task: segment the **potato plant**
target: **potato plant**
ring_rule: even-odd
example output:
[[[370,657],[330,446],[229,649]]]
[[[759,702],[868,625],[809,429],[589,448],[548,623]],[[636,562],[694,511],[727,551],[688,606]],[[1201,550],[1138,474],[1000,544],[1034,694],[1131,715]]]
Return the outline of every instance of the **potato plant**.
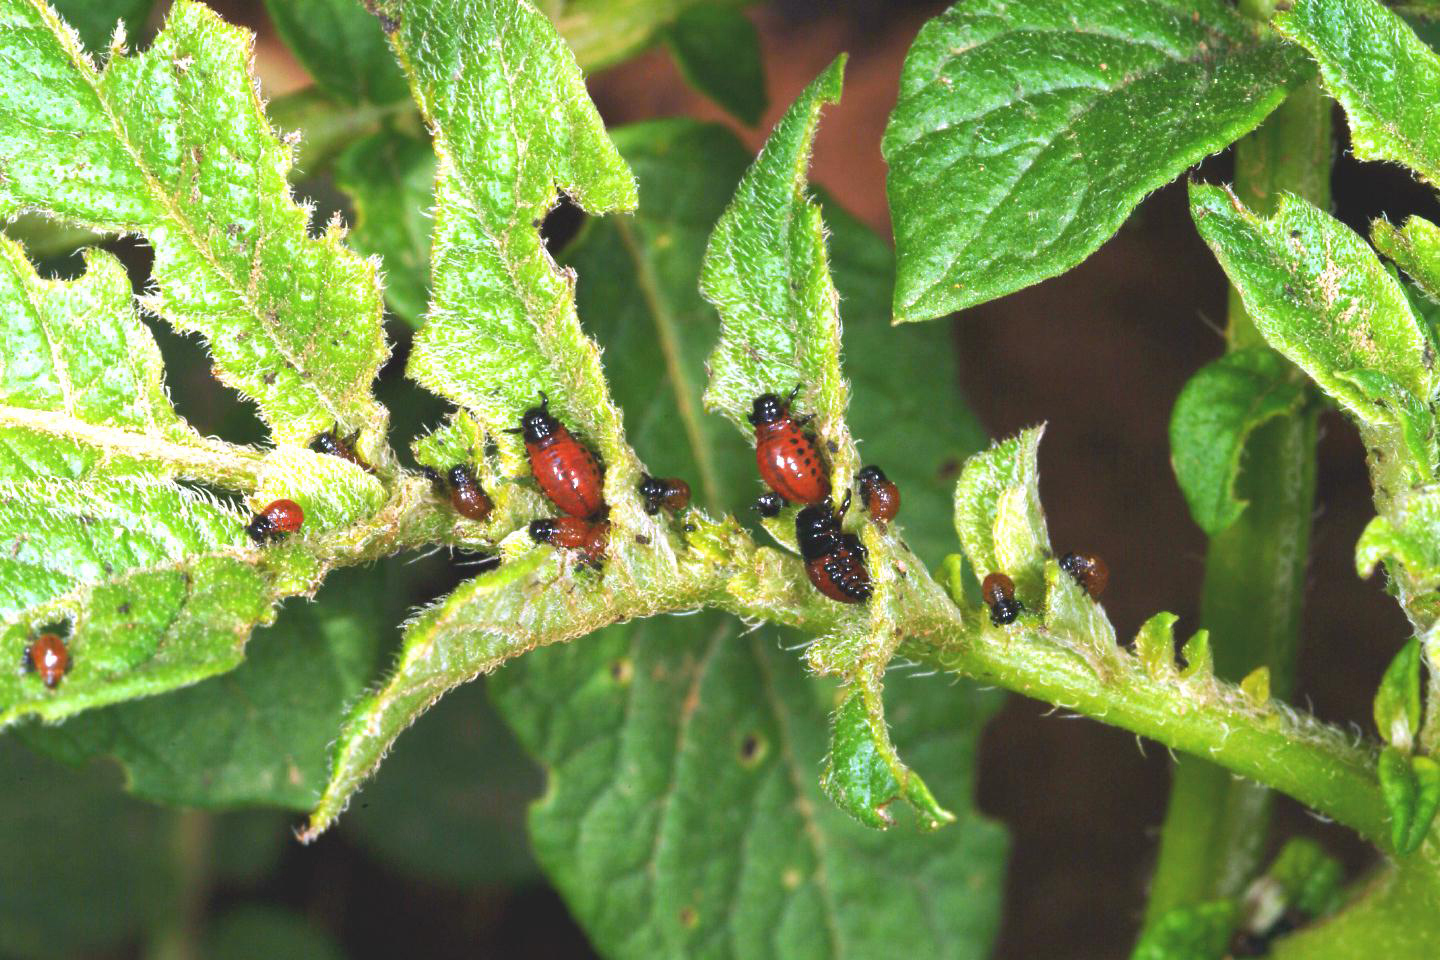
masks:
[[[977,739],[1003,688],[1135,733],[1176,752],[1172,795],[1135,959],[1434,957],[1440,949],[1439,724],[1435,719],[1440,517],[1436,358],[1440,227],[1418,217],[1357,234],[1328,213],[1334,103],[1343,108],[1355,154],[1440,182],[1440,59],[1425,42],[1436,7],[1361,0],[1047,0],[959,2],[923,26],[909,51],[883,143],[894,246],[808,187],[808,162],[825,107],[843,97],[844,56],[815,76],[752,155],[726,126],[679,118],[605,129],[582,74],[663,43],[692,84],[747,124],[767,105],[755,28],[732,4],[547,0],[266,0],[270,18],[315,85],[267,104],[252,72],[252,37],[200,3],[0,1],[0,664],[0,804],[0,956],[67,956],[137,941],[153,956],[343,955],[297,916],[256,907],[208,917],[205,884],[259,869],[266,821],[197,811],[249,808],[298,812],[301,844],[353,820],[366,845],[428,878],[524,875],[533,859],[603,957],[985,957],[997,932],[1008,839],[972,802]],[[1043,425],[987,442],[962,402],[945,317],[1070,270],[1111,237],[1145,196],[1234,144],[1234,182],[1189,181],[1193,225],[1232,283],[1224,356],[1196,371],[1175,401],[1170,432],[1175,478],[1208,541],[1201,629],[1183,637],[1163,610],[1126,638],[1051,542],[1037,482]],[[1315,492],[1317,417],[1330,406],[1352,420],[1365,444],[1376,515],[1354,548],[1357,575],[1381,576],[1411,622],[1359,737],[1290,703]],[[843,603],[819,591],[800,502],[756,514],[755,403],[783,396],[818,453],[842,540],[867,586]],[[603,464],[602,509],[564,522],[605,526],[603,546],[537,542],[557,514],[520,425],[540,405]],[[1377,848],[1379,865],[1356,877],[1309,839],[1268,848],[1274,790],[1349,828]],[[499,835],[426,792],[445,765],[474,768],[510,821]],[[253,413],[260,435],[194,425],[185,392],[206,370]],[[904,508],[888,521],[867,510],[857,476],[874,463],[895,482]],[[425,714],[490,715],[468,692],[482,674],[499,722],[447,739]],[[438,551],[470,559],[452,588],[407,611]],[[694,499],[661,507],[640,493],[646,477],[684,477]],[[328,220],[293,189],[299,170],[342,196]],[[573,241],[552,245],[545,222],[563,201],[586,217]],[[93,759],[113,759],[141,804],[106,793]],[[416,817],[447,824],[443,843],[411,842],[402,824]],[[77,864],[100,849],[124,866],[99,877]],[[524,811],[535,776],[510,739],[544,769],[544,794]],[[996,607],[996,574],[1013,588],[1013,609]],[[887,685],[895,667],[928,675]]]

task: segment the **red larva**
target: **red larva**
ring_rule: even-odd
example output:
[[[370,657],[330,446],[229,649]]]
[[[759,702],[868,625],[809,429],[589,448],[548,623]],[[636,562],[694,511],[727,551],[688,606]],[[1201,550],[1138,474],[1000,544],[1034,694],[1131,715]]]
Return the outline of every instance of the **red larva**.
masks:
[[[528,528],[529,536],[537,543],[547,544],[558,548],[579,551],[586,562],[592,566],[599,567],[603,560],[608,546],[610,523],[606,521],[593,522],[574,517],[567,516],[532,521]]]
[[[24,664],[26,672],[37,672],[48,689],[55,689],[70,669],[71,661],[67,645],[61,637],[53,633],[42,633],[24,652]]]
[[[837,514],[828,500],[800,511],[796,518],[796,539],[811,582],[825,596],[843,603],[865,603],[872,595],[871,579],[866,564],[868,552],[856,535],[841,532],[840,519],[849,504],[848,496],[845,504]]]
[[[542,393],[542,405],[525,411],[522,416],[521,427],[513,432],[522,432],[533,475],[544,493],[564,512],[574,517],[589,519],[598,516],[604,510],[602,469],[594,454],[572,435],[565,426],[548,413],[548,398]]]
[[[878,522],[889,522],[897,515],[900,507],[900,494],[898,489],[878,466],[870,465],[861,469],[857,475],[862,501],[866,510]]]
[[[817,504],[829,494],[829,477],[826,465],[813,440],[803,429],[809,418],[796,419],[790,415],[790,404],[799,388],[786,400],[769,393],[756,398],[748,419],[755,429],[757,467],[765,483],[788,503]]]
[[[256,543],[265,544],[282,538],[299,530],[303,522],[304,516],[302,508],[292,500],[279,499],[266,506],[262,511],[254,515],[245,530]]]

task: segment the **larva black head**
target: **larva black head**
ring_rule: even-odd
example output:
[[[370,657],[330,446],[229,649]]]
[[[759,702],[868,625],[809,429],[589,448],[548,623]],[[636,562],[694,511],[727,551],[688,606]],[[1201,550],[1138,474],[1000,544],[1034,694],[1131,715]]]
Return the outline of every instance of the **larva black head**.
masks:
[[[309,449],[316,453],[334,456],[344,456],[338,436],[332,431],[328,431],[313,438],[309,445]]]
[[[459,489],[474,485],[475,479],[473,471],[465,465],[457,465],[450,468],[447,472],[447,478],[452,487]]]
[[[657,514],[667,494],[668,486],[664,480],[646,474],[642,476],[638,490],[644,502],[644,509],[647,514]]]
[[[796,517],[796,538],[802,557],[808,561],[829,555],[834,551],[839,541],[840,527],[839,516],[834,510],[832,502],[827,498],[823,503],[803,508]]]
[[[252,540],[258,544],[263,544],[269,541],[276,532],[276,527],[271,517],[264,513],[254,514],[245,529]]]
[[[772,491],[768,491],[755,499],[754,507],[763,517],[772,518],[778,515],[785,505],[785,501],[779,494]]]
[[[777,395],[772,393],[766,393],[754,399],[752,406],[752,412],[748,416],[749,422],[755,426],[774,423],[788,416],[788,403]]]
[[[534,542],[541,544],[548,544],[553,543],[557,529],[557,525],[555,519],[539,519],[531,522],[528,527],[528,534]]]
[[[544,441],[554,435],[561,429],[559,423],[548,411],[548,397],[541,391],[542,404],[528,409],[522,414],[520,430],[526,443],[536,443]]]
[[[862,497],[866,495],[866,490],[870,485],[888,483],[888,478],[880,467],[873,465],[867,465],[860,470],[856,476],[861,487]]]

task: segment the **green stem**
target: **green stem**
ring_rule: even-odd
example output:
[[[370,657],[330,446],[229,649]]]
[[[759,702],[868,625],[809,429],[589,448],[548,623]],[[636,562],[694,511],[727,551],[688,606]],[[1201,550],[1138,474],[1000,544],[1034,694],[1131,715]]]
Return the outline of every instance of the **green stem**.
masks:
[[[1282,698],[1292,689],[1315,489],[1315,452],[1318,410],[1311,408],[1259,428],[1248,442],[1238,487],[1248,506],[1237,522],[1210,540],[1202,596],[1202,622],[1215,636],[1216,673],[1233,681],[1263,665],[1271,671],[1271,689]],[[1258,867],[1271,806],[1267,789],[1235,779],[1228,770],[1196,758],[1181,758],[1176,767],[1146,919],[1150,924],[1176,906],[1238,895]],[[1329,103],[1313,80],[1295,91],[1258,130],[1236,145],[1236,193],[1253,209],[1265,215],[1274,211],[1282,190],[1300,194],[1323,208],[1328,205],[1332,143]],[[1265,343],[1231,288],[1227,345],[1233,351]]]
[[[174,899],[162,917],[157,918],[145,954],[146,960],[197,960],[201,955],[200,943],[203,918],[210,889],[210,852],[213,822],[210,814],[194,810],[182,810],[174,813],[174,829],[171,840],[171,851],[174,867]]]

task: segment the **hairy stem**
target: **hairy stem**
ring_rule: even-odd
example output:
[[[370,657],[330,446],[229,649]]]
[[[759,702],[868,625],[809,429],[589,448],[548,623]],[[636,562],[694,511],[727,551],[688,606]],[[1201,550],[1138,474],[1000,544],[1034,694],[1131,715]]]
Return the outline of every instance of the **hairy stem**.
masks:
[[[1247,445],[1238,487],[1249,506],[1237,521],[1209,541],[1202,599],[1202,623],[1216,635],[1216,673],[1234,681],[1263,664],[1271,671],[1271,689],[1282,698],[1292,689],[1315,489],[1315,449],[1318,411],[1312,406],[1291,417],[1275,420],[1257,430]],[[1182,758],[1177,764],[1145,921],[1152,923],[1176,906],[1237,895],[1257,868],[1263,848],[1270,805],[1268,791],[1253,783],[1236,780],[1228,770],[1200,759]],[[1299,88],[1259,129],[1236,145],[1236,190],[1250,207],[1262,213],[1274,212],[1281,191],[1296,192],[1322,207],[1328,206],[1332,141],[1329,103],[1314,80]],[[1231,351],[1263,345],[1263,340],[1231,288],[1226,342]]]

